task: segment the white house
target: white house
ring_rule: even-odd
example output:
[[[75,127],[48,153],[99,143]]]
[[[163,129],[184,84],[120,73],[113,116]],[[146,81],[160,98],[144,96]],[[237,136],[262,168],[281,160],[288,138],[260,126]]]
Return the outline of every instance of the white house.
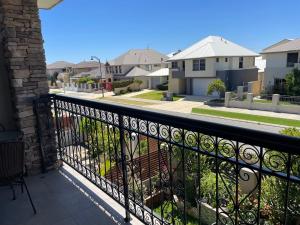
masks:
[[[255,57],[259,55],[252,51],[225,39],[225,38],[217,36],[209,36],[207,37],[184,50],[176,54],[168,60],[171,69],[169,81],[169,90],[175,93],[183,94],[198,95],[202,96],[207,95],[207,85],[215,79],[219,79],[223,80],[228,90],[235,90],[237,86],[242,85],[248,82],[257,80],[258,74],[258,70],[255,66]]]
[[[169,72],[169,68],[163,68],[161,69],[148,74],[147,76],[149,80],[149,89],[156,89],[158,85],[160,85],[168,82]]]
[[[300,38],[292,40],[285,39],[266,48],[261,53],[266,60],[266,66],[264,74],[263,83],[263,88],[268,89],[271,87],[276,86],[279,88],[284,86],[285,82],[285,76],[295,68],[300,69]]]

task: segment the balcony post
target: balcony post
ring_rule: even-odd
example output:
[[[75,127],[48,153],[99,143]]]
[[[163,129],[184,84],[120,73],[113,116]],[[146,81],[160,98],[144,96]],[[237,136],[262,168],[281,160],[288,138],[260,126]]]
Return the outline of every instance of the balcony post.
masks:
[[[45,123],[39,130],[37,124],[38,119],[34,112],[35,109],[34,100],[44,95],[48,94],[49,90],[46,71],[46,67],[41,28],[38,5],[36,0],[21,0],[23,1],[2,0],[0,3],[0,62],[0,81],[1,85],[0,90],[1,94],[0,103],[1,107],[0,111],[0,123],[4,123],[6,128],[20,131],[24,134],[23,139],[25,146],[25,164],[29,174],[33,174],[40,173],[45,162],[47,169],[54,169],[57,158],[56,156],[55,137],[46,128]],[[49,113],[49,108],[41,106],[47,104],[41,104],[39,108],[39,114],[40,118],[45,119]],[[45,151],[41,155],[41,143]],[[41,158],[44,153],[46,158]]]
[[[124,199],[125,213],[125,217],[124,219],[126,223],[130,221],[131,220],[130,216],[129,201],[128,179],[127,171],[126,154],[126,146],[124,132],[124,127],[123,116],[119,114],[118,113],[119,123],[120,140],[121,154],[122,171],[123,175],[122,177],[124,192]]]

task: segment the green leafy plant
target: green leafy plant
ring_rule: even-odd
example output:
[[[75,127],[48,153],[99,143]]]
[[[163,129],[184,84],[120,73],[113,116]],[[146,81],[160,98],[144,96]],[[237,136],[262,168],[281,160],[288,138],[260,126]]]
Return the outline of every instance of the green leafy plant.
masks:
[[[183,214],[179,208],[175,205],[177,204],[172,203],[172,201],[164,201],[162,204],[153,210],[156,213],[161,216],[165,219],[170,223],[173,223],[177,225],[182,224],[184,223]],[[196,219],[188,215],[186,215],[187,223],[185,224],[190,225],[198,225],[199,223],[200,222]],[[203,224],[203,223],[204,222],[200,223]]]
[[[82,77],[80,78],[75,82],[79,84],[84,84],[90,82],[91,83],[95,83],[95,81],[89,77]]]
[[[95,81],[93,80],[89,80],[85,83],[90,84],[95,84]]]
[[[286,78],[287,94],[292,95],[300,95],[300,70],[296,69],[294,69],[291,73],[287,74],[285,80]]]
[[[295,128],[286,128],[282,130],[281,129],[280,133],[288,136],[299,137],[300,137],[300,130],[299,130]]]
[[[229,182],[226,178],[222,179],[219,177],[218,187],[217,184],[217,176],[214,172],[210,171],[209,171],[205,173],[201,179],[201,184],[200,188],[202,196],[201,197],[207,201],[212,207],[216,208],[217,204],[216,199],[217,188],[218,192],[219,198],[228,199],[228,194],[225,187],[230,188]]]
[[[133,81],[131,80],[126,80],[124,81],[114,81],[112,84],[113,89],[118,88],[126,87],[133,83]]]
[[[286,199],[287,181],[273,176],[268,176],[263,179],[261,187],[261,194],[262,192],[261,201],[261,214],[266,218],[273,224],[280,224],[283,222],[284,218],[285,205]],[[299,184],[297,184],[290,182],[289,186],[288,211],[288,218],[287,224],[291,225],[296,224],[300,221],[300,207],[299,209],[300,201],[300,189]],[[284,161],[288,159],[288,154],[286,153],[269,150],[265,154],[264,160],[267,167],[272,169],[274,164],[277,169],[286,173],[286,162],[282,162],[282,159],[286,159]],[[291,175],[299,176],[300,158],[294,155],[291,155],[291,160],[292,164],[290,170]],[[296,137],[300,137],[300,130],[293,128],[285,128],[279,133],[286,135]]]
[[[141,80],[134,80],[134,84],[135,83],[139,85],[140,85],[144,82]]]
[[[222,93],[224,93],[226,89],[225,86],[224,82],[222,80],[218,79],[215,79],[217,80],[213,80],[208,86],[208,89],[207,94],[210,95],[214,93],[215,92],[217,92],[219,97]]]
[[[83,118],[80,123],[80,131],[85,138],[85,140],[84,144],[89,147],[89,153],[92,157],[93,158],[100,156],[105,152],[109,153],[115,149],[119,150],[120,152],[119,145],[119,130],[114,128],[110,128],[109,125],[106,124],[99,121],[92,120],[88,118]]]

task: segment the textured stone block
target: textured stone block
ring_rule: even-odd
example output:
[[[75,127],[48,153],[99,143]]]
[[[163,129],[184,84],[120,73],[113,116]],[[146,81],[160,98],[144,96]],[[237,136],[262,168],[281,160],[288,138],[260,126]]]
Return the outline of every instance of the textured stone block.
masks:
[[[22,87],[23,85],[23,80],[21,79],[12,79],[12,86],[15,87]]]

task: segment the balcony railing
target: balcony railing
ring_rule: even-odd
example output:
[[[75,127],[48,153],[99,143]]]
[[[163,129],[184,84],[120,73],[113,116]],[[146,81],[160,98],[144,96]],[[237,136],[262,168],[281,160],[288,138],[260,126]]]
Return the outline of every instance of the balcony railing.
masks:
[[[185,78],[185,70],[181,68],[173,68],[171,69],[172,73],[172,77],[175,78],[176,78],[180,79]]]
[[[296,138],[212,123],[168,114],[135,109],[131,108],[62,96],[52,95],[38,101],[38,105],[50,102],[52,109],[49,118],[55,129],[58,151],[60,159],[80,173],[123,206],[127,213],[127,221],[133,215],[146,224],[293,224],[298,224],[300,217],[300,139]]]

